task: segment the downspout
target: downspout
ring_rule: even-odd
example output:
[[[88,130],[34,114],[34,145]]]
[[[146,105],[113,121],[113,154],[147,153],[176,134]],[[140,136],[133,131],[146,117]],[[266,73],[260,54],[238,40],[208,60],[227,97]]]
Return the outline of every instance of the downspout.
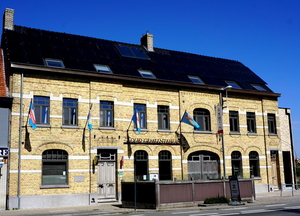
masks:
[[[182,141],[181,132],[182,134],[181,127],[181,93],[180,89],[178,90],[179,98],[178,96],[179,100],[179,121],[180,119],[179,125],[180,129],[179,127],[179,141],[180,147],[181,163],[181,180],[183,180],[183,155],[182,151],[183,153]]]
[[[263,98],[261,98],[262,113],[263,127],[264,143],[265,148],[266,164],[267,180],[268,188],[268,192],[270,192],[270,188],[269,175],[269,167],[268,163],[267,150],[267,144],[266,137],[265,126],[264,117],[264,113]]]
[[[18,184],[17,189],[18,205],[18,209],[20,209],[20,191],[21,187],[20,183],[21,179],[21,162],[22,138],[22,128],[23,110],[23,76],[24,76],[22,71],[21,76],[20,94],[20,107],[19,128],[19,141],[18,158]]]
[[[294,183],[294,187],[297,188],[297,187],[296,183],[297,185],[296,173],[295,158],[294,145],[293,138],[292,127],[292,123],[290,110],[286,109],[286,115],[288,116],[289,122],[290,138],[291,145],[292,157],[292,163],[294,175],[293,174],[294,179],[293,177]]]

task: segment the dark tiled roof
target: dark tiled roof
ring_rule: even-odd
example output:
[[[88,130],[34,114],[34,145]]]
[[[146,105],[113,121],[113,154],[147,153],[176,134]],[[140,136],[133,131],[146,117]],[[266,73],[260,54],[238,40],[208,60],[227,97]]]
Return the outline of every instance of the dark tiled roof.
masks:
[[[134,77],[141,77],[137,69],[151,70],[158,80],[181,82],[191,83],[187,75],[194,75],[198,76],[208,85],[225,87],[227,85],[224,80],[229,80],[236,81],[243,89],[252,90],[256,90],[248,83],[266,84],[263,80],[243,64],[237,61],[211,57],[169,50],[154,48],[154,52],[149,52],[142,46],[94,38],[54,32],[18,26],[15,26],[14,31],[8,30],[4,30],[2,37],[2,46],[11,62],[44,66],[44,58],[50,58],[62,60],[66,68],[70,69],[87,71],[96,73],[93,64],[101,64],[108,65],[112,70],[114,75]],[[144,50],[150,59],[143,59],[124,57],[119,53],[116,47],[119,44],[134,47],[138,47]],[[268,92],[272,92],[269,88]]]

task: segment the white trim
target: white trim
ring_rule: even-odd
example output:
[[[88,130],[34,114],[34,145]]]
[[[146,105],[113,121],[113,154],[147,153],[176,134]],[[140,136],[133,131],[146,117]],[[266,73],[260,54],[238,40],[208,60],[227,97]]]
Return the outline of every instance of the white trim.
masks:
[[[158,156],[149,156],[149,160],[158,160]]]
[[[172,161],[173,159],[176,160],[180,160],[181,158],[181,156],[172,156]]]
[[[69,174],[71,171],[72,173],[77,172],[88,172],[91,170],[89,169],[70,169],[68,170]]]
[[[134,169],[117,169],[118,172],[130,172],[134,171]]]
[[[149,168],[149,171],[159,171],[159,168]]]
[[[187,164],[189,162],[186,160],[182,160],[183,165],[184,164]]]
[[[242,159],[249,159],[249,156],[242,156]]]
[[[42,158],[42,156],[40,155],[21,155],[21,159],[24,160],[41,160]]]
[[[87,160],[91,158],[88,156],[83,156],[77,155],[75,156],[68,156],[68,159],[71,160]]]
[[[181,170],[181,168],[172,168],[172,170]]]
[[[20,151],[18,149],[10,148],[10,153],[18,153]]]

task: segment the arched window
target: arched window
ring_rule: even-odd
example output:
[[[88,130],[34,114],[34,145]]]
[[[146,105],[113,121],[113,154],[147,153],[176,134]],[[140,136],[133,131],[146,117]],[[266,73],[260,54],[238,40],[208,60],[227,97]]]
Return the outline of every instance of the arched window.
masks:
[[[135,174],[138,180],[148,180],[148,153],[146,151],[142,150],[139,150],[134,153],[134,154]]]
[[[205,109],[198,108],[196,109],[195,109],[193,113],[194,117],[194,119],[198,124],[200,127],[200,128],[196,130],[204,131],[209,131],[211,130],[210,121],[210,113],[209,111]]]
[[[259,156],[257,152],[256,151],[252,151],[249,153],[249,157],[250,171],[250,178],[253,174],[254,177],[259,177],[260,175],[259,160]]]
[[[58,184],[64,185],[68,184],[68,154],[65,150],[55,149],[51,149],[43,152],[42,157],[42,184],[45,185],[60,185]]]
[[[242,157],[240,152],[238,151],[233,151],[231,155],[232,169],[232,175],[234,176],[238,176],[236,177],[242,178]]]
[[[165,150],[159,152],[159,180],[172,180],[172,156],[170,152]]]

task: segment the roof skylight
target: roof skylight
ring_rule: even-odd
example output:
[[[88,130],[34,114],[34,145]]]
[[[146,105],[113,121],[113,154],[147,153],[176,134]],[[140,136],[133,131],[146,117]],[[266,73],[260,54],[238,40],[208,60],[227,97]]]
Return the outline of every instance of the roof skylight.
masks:
[[[155,75],[150,71],[148,70],[138,70],[142,77],[147,78],[149,78],[156,79]]]
[[[232,88],[241,89],[241,87],[234,81],[228,81],[228,80],[224,82],[228,83],[226,84],[232,86]]]
[[[49,67],[65,68],[64,67],[64,65],[62,61],[61,60],[51,59],[45,59],[45,64]]]
[[[189,79],[195,84],[205,84],[201,78],[197,76],[194,76],[188,75]]]
[[[256,89],[256,90],[263,91],[267,91],[267,90],[263,85],[257,84],[252,84],[250,85]]]
[[[143,49],[136,47],[132,47],[121,45],[116,45],[117,48],[121,55],[125,57],[129,57],[143,59],[150,59],[147,55],[143,50]]]
[[[94,66],[97,72],[104,73],[112,73],[112,72],[109,66],[105,65],[94,64]]]

